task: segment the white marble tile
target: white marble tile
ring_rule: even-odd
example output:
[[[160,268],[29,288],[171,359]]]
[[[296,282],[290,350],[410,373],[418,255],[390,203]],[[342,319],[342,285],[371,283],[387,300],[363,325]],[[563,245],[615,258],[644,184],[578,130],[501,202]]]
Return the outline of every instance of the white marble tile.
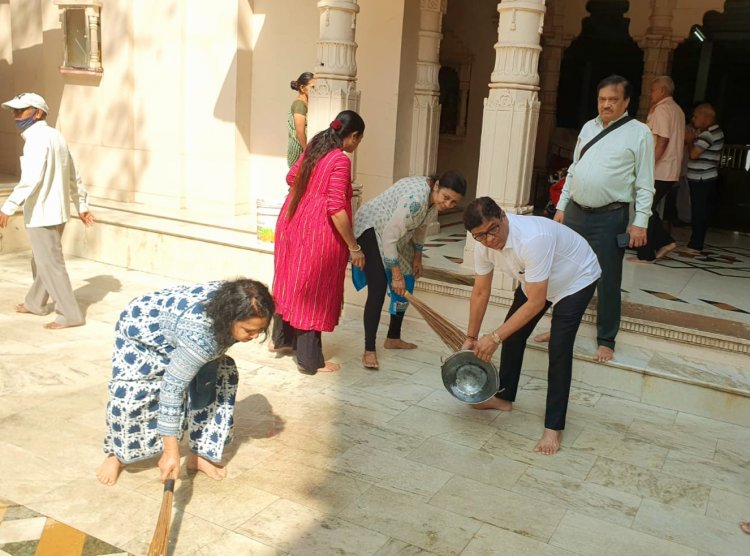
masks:
[[[566,549],[583,556],[628,556],[639,555],[660,556],[697,556],[697,551],[685,545],[667,541],[654,536],[616,525],[573,512],[568,512],[564,517],[549,542],[550,545]]]
[[[553,546],[532,538],[487,524],[483,524],[460,556],[486,556],[499,553],[517,556],[571,556],[575,553]]]
[[[436,438],[429,438],[409,454],[408,458],[472,480],[503,488],[509,488],[515,483],[528,467],[527,465],[504,457]]]
[[[648,376],[644,378],[644,383],[642,401],[646,403],[706,417],[740,425],[744,425],[750,422],[750,397],[742,397],[661,378]]]
[[[431,499],[431,504],[466,517],[471,518],[547,542],[565,512],[564,507],[554,500],[541,503],[526,496],[461,477],[454,477]]]
[[[581,388],[577,386],[571,386],[569,397],[569,403],[587,406],[595,406],[602,394],[592,390]],[[547,381],[536,378],[531,378],[519,391],[524,393],[529,392],[534,392],[539,395],[546,396],[548,385]]]
[[[200,556],[226,556],[231,555],[254,556],[285,556],[286,552],[280,549],[269,546],[263,543],[238,533],[231,531],[226,531],[220,536],[190,552],[191,555]]]
[[[387,542],[388,537],[369,528],[362,527],[340,518],[316,511],[284,499],[277,501],[247,521],[238,529],[241,533],[267,545],[275,547],[291,554],[299,555],[332,554],[349,555],[372,554]]]
[[[643,497],[659,501],[672,506],[682,508],[703,514],[706,510],[710,492],[710,488],[703,484],[629,464],[606,458],[599,457],[585,481],[598,484]]]
[[[706,458],[713,458],[716,446],[716,440],[712,440],[681,431],[674,427],[656,424],[636,419],[628,429],[628,435],[632,437],[677,451],[685,452]]]
[[[699,359],[692,357],[687,357],[683,354],[672,354],[661,352],[654,355],[647,368],[648,371],[677,376],[685,380],[702,382],[746,392],[750,391],[750,371],[746,366],[740,367],[725,364],[719,359]]]
[[[603,485],[594,481],[573,479],[552,471],[529,468],[510,489],[530,499],[534,499],[542,503],[551,503],[564,508],[624,526],[630,526],[641,502],[641,496],[637,493],[633,494],[623,489],[609,488],[614,485]]]
[[[354,446],[331,462],[330,467],[333,471],[370,483],[397,491],[422,497],[426,501],[446,483],[453,476],[450,472],[442,470],[438,467],[405,458],[395,454],[382,451],[367,447]]]
[[[433,388],[405,381],[403,373],[382,370],[376,373],[372,373],[351,384],[350,387],[369,393],[389,398],[393,400],[410,404],[415,404],[429,395],[433,392]]]
[[[387,541],[385,545],[371,556],[434,556],[434,553],[411,544],[392,538]]]
[[[742,466],[750,470],[750,444],[746,443],[738,443],[720,440],[718,440],[716,453],[714,459],[718,462]]]
[[[692,454],[680,451],[672,450],[668,455],[663,467],[663,472],[689,480],[699,482],[715,488],[736,492],[750,492],[750,474],[747,469],[736,465],[719,462],[711,459],[705,459]]]
[[[712,488],[709,499],[706,514],[709,517],[723,520],[732,523],[736,523],[739,521],[747,521],[750,514],[750,492],[733,492]]]
[[[500,412],[498,416],[492,423],[497,429],[508,432],[520,435],[533,440],[538,440],[541,436],[544,426],[544,420],[542,416],[529,413],[515,409],[511,412]],[[566,423],[562,441],[562,446],[572,446],[578,437],[585,430],[579,424]]]
[[[740,555],[748,550],[748,538],[736,525],[649,500],[644,500],[637,514],[633,529],[637,530],[671,541],[677,542],[696,549],[719,555]]]
[[[503,431],[499,431],[487,441],[483,447],[490,454],[501,456],[538,468],[557,472],[581,480],[585,478],[596,460],[596,456],[573,448],[564,447],[558,452],[551,456],[544,455],[533,452],[537,441],[515,434]]]
[[[306,465],[306,463],[298,460],[292,461],[279,458],[270,458],[247,472],[245,476],[247,483],[254,487],[279,497],[284,498],[324,513],[335,514],[356,499],[370,487],[371,483],[364,482],[343,474]]]
[[[44,528],[47,517],[43,517],[26,518],[22,519],[6,520],[0,523],[0,545],[39,539]]]
[[[374,486],[339,514],[340,518],[424,549],[442,556],[458,556],[482,524],[478,520],[468,517],[452,508],[446,508],[434,503],[428,504],[410,496],[397,493]]]
[[[747,423],[740,425],[709,418],[703,417],[688,413],[680,412],[675,421],[674,426],[688,433],[711,439],[716,439],[741,446],[746,446],[750,445],[750,428]]]
[[[470,411],[474,413],[484,413],[474,410],[463,410],[457,415],[434,411],[418,406],[412,406],[388,422],[388,426],[394,430],[402,430],[412,435],[418,435],[424,438],[431,437],[437,437],[471,447],[480,448],[494,432],[494,428],[475,419],[464,417],[464,411]]]
[[[573,447],[580,451],[606,457],[623,462],[632,464],[651,469],[660,470],[666,458],[669,449],[624,434],[594,429],[584,429],[574,442]]]

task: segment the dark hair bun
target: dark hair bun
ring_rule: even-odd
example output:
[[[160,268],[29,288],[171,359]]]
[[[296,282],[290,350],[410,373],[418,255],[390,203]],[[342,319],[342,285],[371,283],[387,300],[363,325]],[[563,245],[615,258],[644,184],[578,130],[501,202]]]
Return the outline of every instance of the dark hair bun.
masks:
[[[290,82],[290,85],[291,89],[296,91],[299,90],[299,85],[297,80],[294,80]]]

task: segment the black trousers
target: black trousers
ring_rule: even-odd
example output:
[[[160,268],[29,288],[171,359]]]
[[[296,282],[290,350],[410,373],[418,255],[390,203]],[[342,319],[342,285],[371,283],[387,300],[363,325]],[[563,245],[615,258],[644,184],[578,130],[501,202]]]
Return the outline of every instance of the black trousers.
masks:
[[[690,240],[687,245],[690,249],[703,250],[705,238],[707,233],[710,219],[713,214],[718,178],[704,180],[688,180],[690,190],[691,210],[691,219],[692,231]]]
[[[665,231],[662,220],[657,212],[656,208],[661,200],[667,196],[673,188],[675,183],[674,181],[665,181],[657,180],[654,182],[655,188],[655,193],[652,205],[652,214],[648,221],[647,236],[647,243],[643,247],[637,248],[637,257],[641,260],[654,260],[656,256],[656,252],[664,246],[674,243],[674,239]],[[665,205],[665,220],[668,219],[668,211]]]
[[[387,290],[387,279],[383,262],[380,253],[374,229],[369,228],[356,239],[358,243],[362,248],[365,258],[365,264],[364,271],[367,278],[367,285],[368,291],[364,311],[365,351],[376,351],[376,335]],[[387,338],[392,339],[400,339],[404,312],[400,312],[396,315],[391,315]]]
[[[572,373],[572,364],[574,343],[581,320],[597,286],[596,282],[560,300],[553,308],[549,347],[548,384],[545,418],[545,428],[555,430],[564,430],[565,424]],[[544,308],[530,321],[503,342],[500,363],[500,385],[502,390],[495,397],[515,402],[526,343],[534,328],[551,304],[548,301]],[[520,286],[516,290],[513,303],[506,316],[506,321],[528,300]]]
[[[564,223],[585,238],[597,256],[602,272],[597,291],[597,344],[614,350],[621,317],[621,288],[623,259],[625,248],[618,247],[616,236],[626,231],[629,218],[629,211],[627,205],[615,211],[597,213],[584,211],[571,201],[566,207]]]
[[[277,313],[273,318],[272,340],[276,349],[288,347],[294,349],[297,360],[297,364],[301,371],[307,374],[315,374],[318,368],[322,368],[325,364],[322,348],[321,332],[313,330],[300,330],[293,327]]]

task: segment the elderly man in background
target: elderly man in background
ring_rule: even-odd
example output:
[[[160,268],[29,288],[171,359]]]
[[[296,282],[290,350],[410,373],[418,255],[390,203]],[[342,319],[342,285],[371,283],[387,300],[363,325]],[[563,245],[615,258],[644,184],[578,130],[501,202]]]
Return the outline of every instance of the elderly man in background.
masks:
[[[554,219],[569,226],[585,238],[597,256],[602,272],[598,287],[597,322],[597,350],[593,360],[605,363],[614,357],[615,339],[620,325],[622,268],[625,247],[638,248],[646,243],[647,229],[654,193],[654,143],[651,131],[647,126],[628,116],[627,111],[631,95],[631,84],[623,76],[611,75],[598,84],[598,116],[584,125],[579,135],[574,155]],[[629,227],[629,204],[635,200],[635,219]],[[548,336],[534,338],[540,341],[549,340]]]
[[[74,295],[63,257],[61,240],[64,227],[70,216],[70,202],[75,204],[81,219],[87,226],[93,224],[94,218],[88,209],[86,193],[64,138],[55,128],[48,126],[45,120],[49,110],[46,102],[39,94],[24,93],[4,103],[2,107],[13,111],[16,125],[25,142],[21,164],[21,178],[0,209],[0,228],[4,228],[17,209],[23,205],[24,221],[32,251],[32,265],[33,283],[23,302],[16,307],[16,313],[47,314],[47,304],[50,297],[55,301],[56,319],[43,325],[47,329],[60,329],[84,324],[84,317]]]
[[[651,107],[648,114],[647,123],[652,132],[655,146],[655,158],[654,181],[655,193],[652,206],[652,214],[648,222],[647,241],[645,245],[637,249],[637,257],[629,257],[628,261],[651,263],[668,255],[677,245],[672,237],[667,233],[656,209],[660,201],[666,197],[664,212],[664,219],[670,221],[676,218],[676,206],[670,206],[670,199],[674,202],[674,196],[668,195],[679,179],[684,146],[685,124],[685,114],[673,99],[674,83],[669,76],[661,76],[654,79],[651,84],[650,95]]]
[[[700,254],[703,249],[710,219],[713,212],[718,181],[718,169],[724,142],[724,135],[722,130],[716,122],[716,114],[712,104],[704,103],[695,107],[692,117],[692,123],[695,133],[691,130],[686,134],[685,139],[688,149],[687,177],[690,189],[692,235],[684,252],[694,255]]]

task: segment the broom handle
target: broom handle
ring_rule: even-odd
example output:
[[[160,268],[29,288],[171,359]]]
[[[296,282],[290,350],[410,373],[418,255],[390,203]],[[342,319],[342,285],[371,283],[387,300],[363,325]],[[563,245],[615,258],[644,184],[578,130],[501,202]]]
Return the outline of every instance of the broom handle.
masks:
[[[166,556],[173,498],[175,483],[175,479],[166,479],[164,483],[163,498],[156,526],[149,549],[148,556]]]

